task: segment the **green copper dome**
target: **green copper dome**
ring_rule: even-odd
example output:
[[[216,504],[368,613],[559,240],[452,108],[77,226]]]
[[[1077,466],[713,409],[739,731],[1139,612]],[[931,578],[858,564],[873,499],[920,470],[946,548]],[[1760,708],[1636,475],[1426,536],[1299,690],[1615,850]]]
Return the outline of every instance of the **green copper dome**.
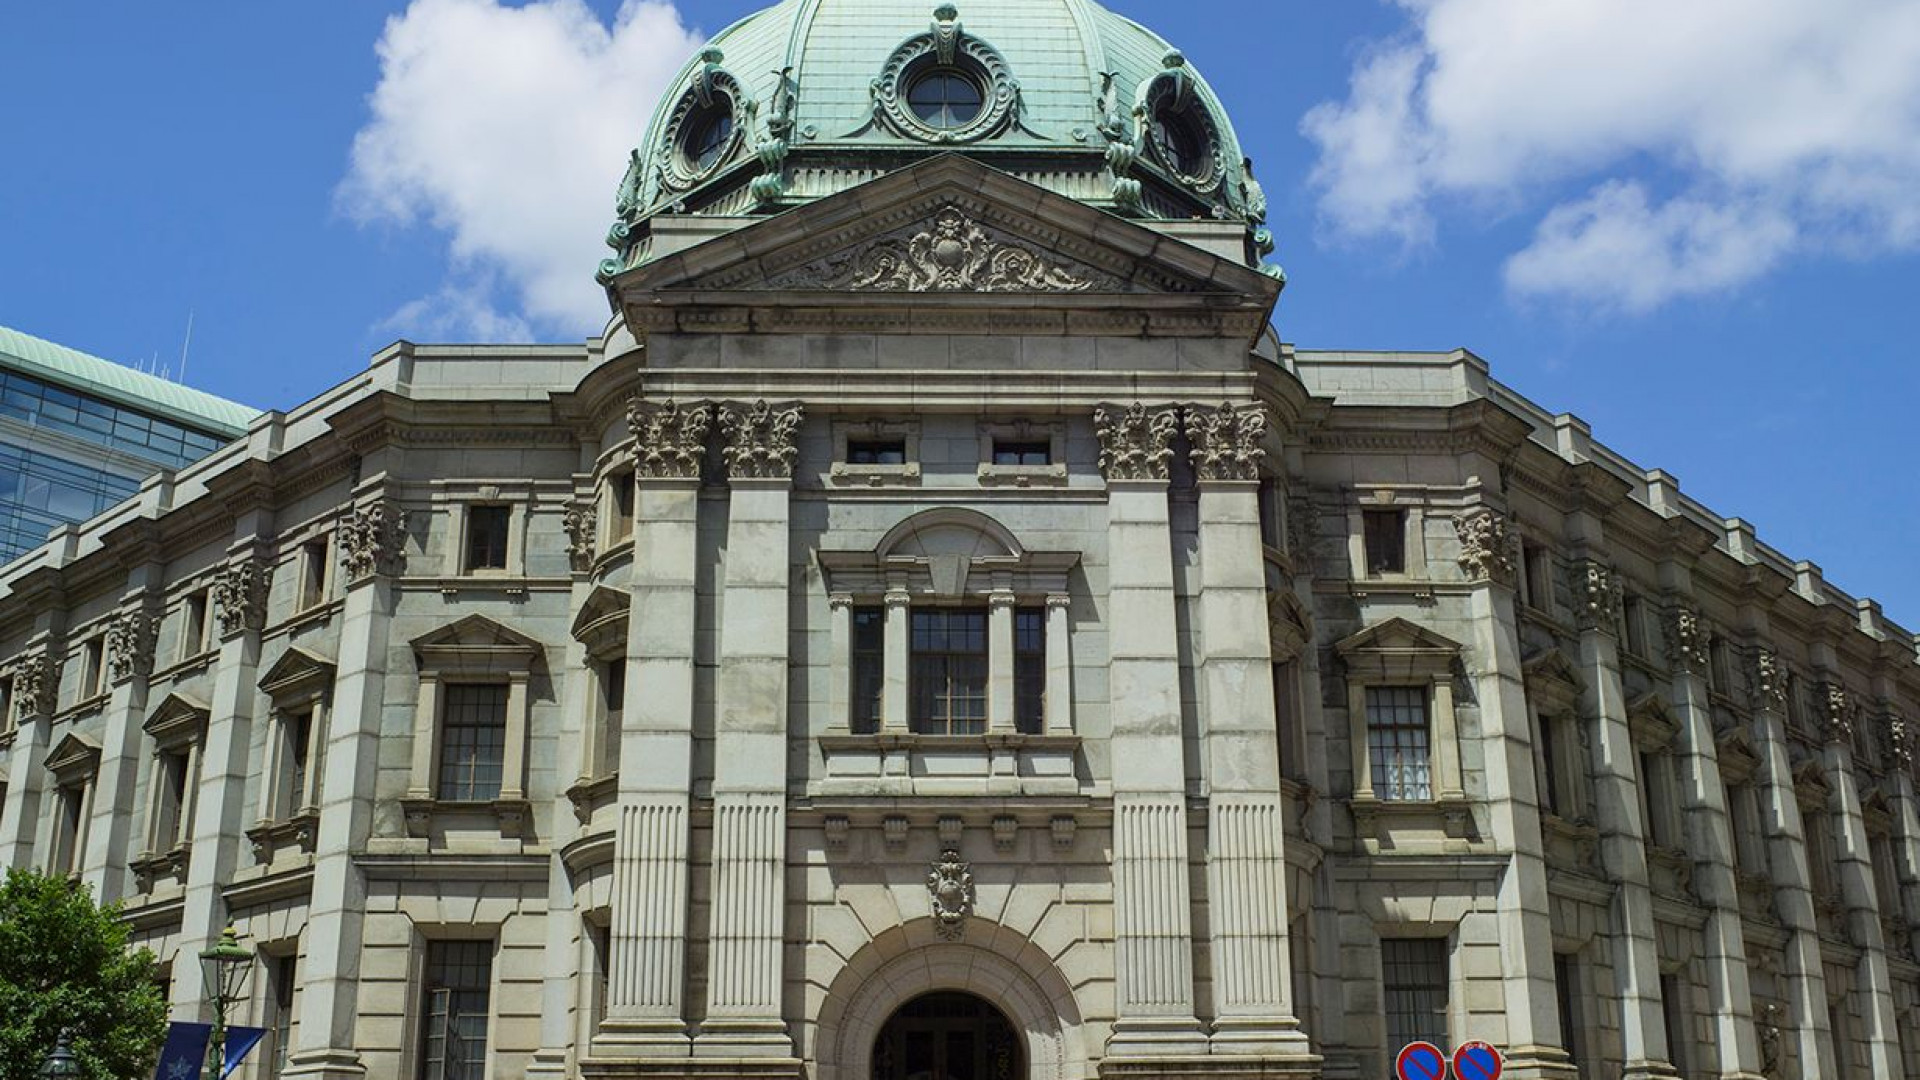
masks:
[[[628,166],[607,243],[618,253],[600,266],[602,282],[649,258],[650,221],[662,214],[748,219],[828,196],[933,155],[958,152],[1073,199],[1133,218],[1184,220],[1198,217],[1246,222],[1250,265],[1272,250],[1262,197],[1226,113],[1202,76],[1161,36],[1088,0],[978,0],[936,4],[923,0],[782,0],[718,33],[672,82]]]

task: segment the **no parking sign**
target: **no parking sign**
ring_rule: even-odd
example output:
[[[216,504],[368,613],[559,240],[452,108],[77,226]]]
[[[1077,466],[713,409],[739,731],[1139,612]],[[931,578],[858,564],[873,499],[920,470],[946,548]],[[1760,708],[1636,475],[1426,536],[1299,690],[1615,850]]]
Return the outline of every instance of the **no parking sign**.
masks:
[[[1454,1075],[1459,1080],[1499,1080],[1503,1070],[1503,1059],[1494,1047],[1483,1041],[1470,1041],[1456,1048],[1452,1062]]]
[[[1396,1059],[1396,1074],[1399,1080],[1446,1080],[1447,1064],[1445,1056],[1438,1047],[1426,1042],[1415,1042],[1407,1045],[1399,1053]]]

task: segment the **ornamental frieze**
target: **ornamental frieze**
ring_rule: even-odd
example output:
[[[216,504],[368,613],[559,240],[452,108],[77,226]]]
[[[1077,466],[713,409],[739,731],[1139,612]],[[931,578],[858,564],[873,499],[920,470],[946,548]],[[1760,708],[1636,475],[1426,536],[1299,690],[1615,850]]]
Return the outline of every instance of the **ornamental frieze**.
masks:
[[[699,479],[713,413],[710,404],[698,403],[683,408],[671,399],[652,404],[633,397],[628,404],[628,426],[635,439],[634,460],[637,476],[644,479]]]
[[[936,931],[945,940],[956,940],[964,933],[965,921],[972,910],[975,898],[973,877],[969,864],[960,860],[957,850],[947,849],[931,867],[927,877],[927,887]]]
[[[266,563],[258,559],[248,558],[231,563],[220,571],[211,585],[211,595],[217,610],[217,618],[222,636],[238,633],[243,630],[259,630],[265,626],[269,573]]]
[[[1177,425],[1177,409],[1171,406],[1149,407],[1136,402],[1124,408],[1105,406],[1095,408],[1094,419],[1096,433],[1101,445],[1099,467],[1108,481],[1168,480],[1171,444]]]
[[[108,625],[105,635],[106,664],[110,679],[115,682],[151,673],[154,659],[154,619],[143,610],[136,609],[116,615]]]
[[[721,425],[726,442],[722,454],[730,479],[790,479],[797,452],[795,438],[803,418],[803,410],[798,404],[775,407],[762,399],[749,406],[729,404],[722,408]]]
[[[377,502],[353,510],[342,519],[339,528],[341,563],[350,580],[356,582],[374,574],[399,572],[404,562],[403,544],[407,512],[393,503]]]
[[[1216,409],[1189,407],[1185,412],[1185,431],[1190,444],[1190,459],[1197,477],[1200,481],[1252,481],[1258,479],[1260,462],[1266,454],[1262,445],[1268,429],[1268,412],[1261,406],[1223,404]]]
[[[772,283],[774,288],[884,291],[916,293],[947,292],[1039,292],[1124,291],[1121,282],[1089,267],[1062,260],[986,228],[954,206],[939,210],[931,222],[909,233],[889,235],[778,276]]]
[[[1492,509],[1483,507],[1456,515],[1452,518],[1460,543],[1459,564],[1471,581],[1487,580],[1497,584],[1512,585],[1515,580],[1514,538],[1506,515]]]
[[[1697,610],[1683,603],[1676,602],[1670,613],[1666,628],[1666,645],[1669,664],[1675,671],[1691,674],[1705,672],[1708,663],[1709,633]]]
[[[1622,585],[1612,568],[1591,559],[1576,562],[1572,568],[1576,621],[1583,630],[1599,629],[1611,631],[1616,626],[1621,608]]]

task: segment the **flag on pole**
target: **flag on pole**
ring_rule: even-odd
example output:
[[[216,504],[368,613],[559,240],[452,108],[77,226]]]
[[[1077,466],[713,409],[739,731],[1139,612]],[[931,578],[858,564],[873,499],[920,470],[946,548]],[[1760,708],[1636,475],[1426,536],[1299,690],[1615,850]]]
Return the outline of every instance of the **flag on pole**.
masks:
[[[251,1050],[262,1041],[266,1032],[263,1028],[229,1025],[226,1030],[225,1049],[222,1077],[230,1076],[239,1066]]]
[[[152,1080],[193,1080],[203,1075],[211,1034],[211,1025],[197,1022],[172,1022]],[[222,1072],[223,1078],[231,1075],[254,1047],[263,1040],[265,1029],[234,1025],[227,1027]]]

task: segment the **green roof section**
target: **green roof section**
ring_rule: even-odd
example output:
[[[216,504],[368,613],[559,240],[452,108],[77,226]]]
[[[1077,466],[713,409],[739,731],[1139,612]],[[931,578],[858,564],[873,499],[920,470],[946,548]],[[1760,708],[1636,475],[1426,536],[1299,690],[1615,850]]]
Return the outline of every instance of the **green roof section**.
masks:
[[[38,379],[211,434],[231,438],[238,437],[261,411],[0,325],[0,367],[14,369]]]

